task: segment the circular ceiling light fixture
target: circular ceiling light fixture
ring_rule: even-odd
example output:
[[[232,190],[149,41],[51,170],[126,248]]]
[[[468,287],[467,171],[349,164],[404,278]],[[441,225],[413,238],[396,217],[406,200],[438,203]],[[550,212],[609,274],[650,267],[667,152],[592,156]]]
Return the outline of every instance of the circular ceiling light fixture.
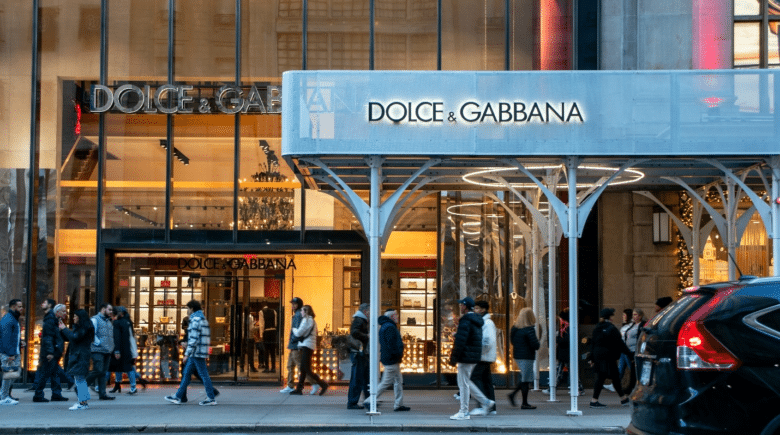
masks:
[[[504,184],[493,181],[482,181],[478,178],[487,179],[492,179],[491,174],[498,174],[502,172],[516,171],[520,172],[517,168],[497,167],[476,171],[462,176],[463,181],[475,185],[492,188],[501,189],[506,187]],[[634,183],[644,178],[645,174],[635,169],[626,169],[623,173],[610,183],[610,185],[617,185]],[[591,166],[579,166],[578,169],[598,172],[602,172],[604,176],[609,176],[619,170],[619,168],[600,166]],[[538,187],[535,182],[527,182],[525,183],[508,183],[512,188],[519,189],[530,189]],[[539,170],[556,169],[562,168],[564,165],[539,165],[539,166],[526,166],[529,171]],[[577,188],[586,188],[591,187],[594,183],[578,183]],[[559,183],[557,187],[559,189],[568,190],[568,183]]]

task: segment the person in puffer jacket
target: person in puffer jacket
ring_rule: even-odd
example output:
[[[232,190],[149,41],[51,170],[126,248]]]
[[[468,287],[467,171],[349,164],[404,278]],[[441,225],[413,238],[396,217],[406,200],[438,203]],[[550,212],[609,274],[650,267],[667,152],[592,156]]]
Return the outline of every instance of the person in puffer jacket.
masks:
[[[489,302],[483,300],[476,301],[474,311],[482,317],[484,321],[482,328],[482,353],[480,361],[476,364],[475,368],[470,378],[473,384],[491,400],[495,402],[495,393],[492,378],[491,367],[495,362],[497,358],[497,330],[489,312]],[[478,415],[493,415],[497,413],[495,405],[490,409],[476,408],[469,413],[473,416]]]
[[[484,323],[483,317],[473,311],[476,302],[470,297],[466,297],[458,301],[462,316],[458,322],[458,326],[454,341],[449,363],[457,366],[457,377],[460,399],[460,408],[459,412],[451,416],[452,420],[469,420],[469,404],[471,393],[482,404],[484,409],[490,409],[495,405],[494,401],[487,398],[473,383],[470,379],[475,366],[482,358],[482,327]]]
[[[191,300],[187,304],[189,319],[189,326],[187,331],[188,341],[183,357],[184,368],[180,385],[174,396],[165,396],[165,400],[178,405],[182,403],[181,397],[185,397],[193,372],[197,371],[203,382],[208,398],[198,403],[202,406],[211,406],[216,405],[214,389],[207,369],[206,360],[209,354],[210,338],[210,328],[199,301]]]
[[[380,360],[384,367],[384,370],[381,381],[378,387],[377,398],[393,384],[395,394],[394,411],[410,411],[409,407],[403,405],[403,378],[400,369],[400,365],[402,361],[404,352],[404,344],[397,325],[398,321],[398,313],[394,310],[390,309],[378,318],[380,329],[378,335],[380,346]],[[367,400],[363,406],[368,407]]]

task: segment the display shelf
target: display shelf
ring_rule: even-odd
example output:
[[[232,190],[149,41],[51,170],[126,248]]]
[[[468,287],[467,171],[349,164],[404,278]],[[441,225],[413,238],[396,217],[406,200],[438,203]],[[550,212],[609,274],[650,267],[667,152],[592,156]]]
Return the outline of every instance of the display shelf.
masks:
[[[433,340],[434,336],[433,326],[434,322],[434,303],[436,295],[436,278],[435,271],[420,270],[414,271],[402,269],[399,273],[399,327],[402,335],[408,334],[420,340],[426,341]]]

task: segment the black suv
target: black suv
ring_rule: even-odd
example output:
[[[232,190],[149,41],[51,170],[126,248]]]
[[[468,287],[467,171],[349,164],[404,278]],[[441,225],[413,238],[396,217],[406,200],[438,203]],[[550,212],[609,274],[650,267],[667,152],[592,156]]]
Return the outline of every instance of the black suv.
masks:
[[[780,435],[780,278],[760,278],[743,276],[739,281],[706,285],[687,289],[681,298],[667,307],[647,323],[637,345],[636,362],[638,382],[631,396],[633,403],[631,423],[626,431],[630,434],[746,434]]]

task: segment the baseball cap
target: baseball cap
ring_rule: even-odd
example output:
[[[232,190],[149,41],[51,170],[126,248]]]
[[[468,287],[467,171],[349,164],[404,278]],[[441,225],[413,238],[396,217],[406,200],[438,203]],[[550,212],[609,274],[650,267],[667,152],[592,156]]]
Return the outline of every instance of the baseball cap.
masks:
[[[470,297],[466,297],[458,301],[459,304],[464,304],[467,308],[471,309],[472,308],[476,305],[475,304],[474,300]]]

